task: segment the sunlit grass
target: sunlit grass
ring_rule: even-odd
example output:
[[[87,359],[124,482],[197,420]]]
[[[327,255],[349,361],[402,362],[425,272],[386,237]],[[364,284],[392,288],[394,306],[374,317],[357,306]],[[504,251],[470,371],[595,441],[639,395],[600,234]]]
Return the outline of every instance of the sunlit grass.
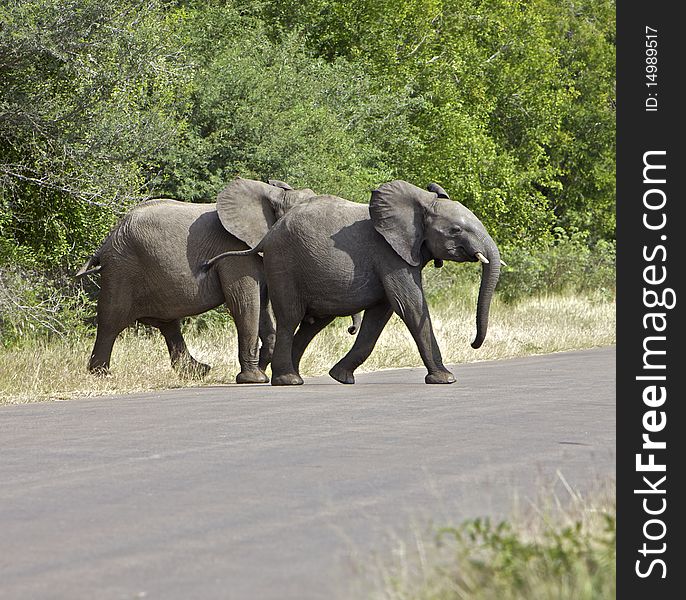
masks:
[[[428,532],[416,530],[412,540],[398,539],[389,554],[368,562],[362,570],[371,582],[371,600],[610,600],[616,597],[616,506],[614,480],[603,481],[591,494],[583,495],[568,486],[561,473],[558,485],[544,488],[537,499],[518,506],[506,520],[475,518],[455,524],[432,526]]]
[[[191,352],[198,360],[212,365],[213,369],[202,382],[183,380],[171,369],[163,337],[155,330],[149,334],[128,330],[121,335],[115,344],[109,376],[99,378],[87,374],[85,369],[95,335],[59,339],[0,350],[0,402],[18,402],[131,392],[189,386],[232,383],[238,370],[236,335],[231,323],[199,331],[191,326],[185,335]],[[601,297],[561,295],[526,299],[511,305],[495,299],[492,305],[488,335],[483,347],[475,351],[469,346],[475,333],[476,288],[469,288],[449,300],[439,300],[429,303],[435,331],[446,364],[495,359],[611,345],[615,343],[615,303]],[[394,315],[382,334],[373,353],[357,372],[422,365],[416,346],[404,324]],[[304,376],[324,375],[350,348],[355,339],[347,333],[348,319],[339,319],[316,337],[303,358],[300,370]]]

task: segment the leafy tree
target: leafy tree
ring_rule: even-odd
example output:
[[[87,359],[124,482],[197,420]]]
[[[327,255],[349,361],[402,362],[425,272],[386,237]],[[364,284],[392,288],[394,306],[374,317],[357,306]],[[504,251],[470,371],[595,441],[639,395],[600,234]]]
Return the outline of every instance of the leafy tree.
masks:
[[[481,216],[498,240],[519,240],[533,246],[553,239],[554,226],[587,233],[588,244],[614,237],[614,43],[614,0],[264,0],[258,3],[247,0],[125,0],[113,4],[87,0],[0,0],[0,257],[0,261],[18,260],[26,265],[68,266],[93,249],[119,214],[141,199],[164,194],[192,201],[209,200],[235,174],[256,178],[278,177],[295,184],[364,201],[377,183],[398,176],[422,185],[436,180]]]
[[[531,244],[551,239],[552,228],[558,221],[568,227],[594,228],[594,237],[613,237],[614,83],[614,4],[613,0],[575,2],[542,0],[284,0],[260,4],[255,13],[268,22],[277,38],[298,27],[307,33],[308,46],[331,62],[342,57],[367,67],[378,85],[410,95],[414,100],[406,113],[412,143],[387,149],[386,162],[393,166],[396,175],[420,182],[438,179],[457,197],[480,213],[498,238],[520,239]]]
[[[114,220],[125,208],[146,195],[155,173],[144,168],[155,163],[152,159],[176,134],[175,112],[184,101],[185,74],[172,19],[159,1],[104,3],[93,0],[25,0],[21,2],[3,2],[0,14],[0,73],[4,84],[0,90],[0,210],[0,260],[19,260],[29,265],[53,266],[76,263],[84,252],[94,249]]]
[[[391,94],[378,89],[362,67],[341,58],[328,63],[305,48],[301,31],[288,31],[277,41],[271,39],[260,20],[247,17],[230,6],[204,6],[186,12],[183,30],[194,73],[189,111],[185,116],[187,124],[179,144],[162,153],[161,161],[165,193],[189,200],[210,199],[236,174],[260,179],[281,178],[294,185],[312,187],[319,191],[367,200],[371,187],[390,176],[381,140],[394,140],[393,145],[402,144],[406,134],[404,111],[410,100],[401,94]]]
[[[549,196],[559,218],[559,224],[570,230],[574,229],[589,232],[591,244],[598,240],[612,240],[615,236],[615,153],[616,113],[615,108],[616,44],[615,4],[614,0],[585,0],[572,2],[568,0],[541,0],[541,10],[548,15],[546,26],[552,39],[556,40],[563,77],[563,84],[573,91],[572,100],[566,105],[559,134],[550,149],[551,159],[559,166],[561,187]]]

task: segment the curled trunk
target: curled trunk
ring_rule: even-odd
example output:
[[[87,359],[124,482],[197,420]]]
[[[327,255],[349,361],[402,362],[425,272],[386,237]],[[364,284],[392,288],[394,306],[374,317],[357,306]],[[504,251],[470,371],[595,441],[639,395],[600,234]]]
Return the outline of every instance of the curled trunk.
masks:
[[[476,336],[471,345],[476,349],[480,347],[485,339],[487,331],[490,306],[494,291],[500,274],[501,262],[499,251],[492,239],[489,236],[485,241],[485,255],[488,260],[488,264],[482,263],[482,274],[477,305],[476,322]]]

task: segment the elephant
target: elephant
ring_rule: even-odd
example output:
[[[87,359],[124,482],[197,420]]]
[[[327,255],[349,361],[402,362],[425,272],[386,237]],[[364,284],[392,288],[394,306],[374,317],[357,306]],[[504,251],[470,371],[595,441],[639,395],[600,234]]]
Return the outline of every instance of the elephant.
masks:
[[[367,359],[384,327],[394,312],[403,320],[414,338],[427,371],[425,382],[431,384],[455,383],[455,377],[443,364],[440,350],[436,341],[422,284],[421,270],[432,259],[438,267],[445,260],[483,263],[476,312],[476,336],[471,346],[478,349],[486,338],[490,305],[501,267],[500,251],[481,222],[468,208],[450,198],[441,186],[432,184],[425,190],[405,181],[395,180],[381,185],[372,192],[369,204],[354,203],[335,196],[320,196],[291,209],[251,250],[225,253],[207,261],[203,267],[210,273],[227,256],[252,256],[263,253],[265,273],[276,320],[276,341],[272,363],[272,385],[298,385],[304,383],[297,369],[303,352],[315,335],[335,317],[365,311],[360,330],[352,348],[328,373],[336,380],[350,385],[355,382],[354,371]],[[314,318],[312,323],[302,322],[305,313]]]
[[[271,359],[275,337],[274,325],[268,303],[262,261],[258,256],[233,259],[209,277],[201,268],[203,262],[218,251],[243,248],[258,242],[272,224],[289,209],[316,196],[311,189],[295,190],[284,181],[270,180],[266,183],[237,177],[218,196],[216,204],[192,204],[170,199],[160,199],[144,202],[130,211],[110,233],[101,246],[76,273],[77,277],[102,272],[97,311],[98,329],[88,368],[92,373],[106,373],[109,369],[112,347],[119,333],[136,320],[157,327],[165,338],[172,365],[183,376],[204,377],[211,367],[194,359],[188,350],[180,328],[181,318],[204,312],[225,303],[235,322],[238,335],[240,372],[236,377],[236,383],[258,383],[269,382],[264,372]],[[260,211],[259,228],[245,216]],[[359,329],[360,315],[353,315],[353,329],[356,321]]]
[[[76,273],[77,277],[97,273],[101,273],[100,290],[97,306],[97,335],[88,366],[90,373],[108,373],[113,345],[118,334],[135,320],[157,327],[165,338],[172,365],[181,375],[203,377],[211,368],[191,357],[181,332],[181,318],[202,313],[225,303],[234,320],[238,336],[238,353],[241,371],[236,377],[236,383],[265,383],[269,381],[264,371],[271,358],[275,338],[273,320],[268,306],[262,260],[259,256],[236,257],[221,265],[211,274],[202,271],[201,266],[206,259],[220,252],[243,249],[257,244],[277,218],[291,207],[316,196],[310,189],[295,190],[283,182],[271,179],[268,183],[236,177],[218,196],[216,203],[196,204],[169,199],[157,199],[144,202],[132,209],[113,229],[99,248]],[[251,219],[256,209],[260,214],[259,228]]]

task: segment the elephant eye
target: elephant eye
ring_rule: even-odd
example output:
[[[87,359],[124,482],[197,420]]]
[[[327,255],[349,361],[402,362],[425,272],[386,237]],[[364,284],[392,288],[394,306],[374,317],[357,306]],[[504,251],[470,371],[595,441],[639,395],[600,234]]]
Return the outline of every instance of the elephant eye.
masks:
[[[461,233],[462,232],[462,228],[458,226],[451,226],[448,232],[451,235],[456,235]]]

